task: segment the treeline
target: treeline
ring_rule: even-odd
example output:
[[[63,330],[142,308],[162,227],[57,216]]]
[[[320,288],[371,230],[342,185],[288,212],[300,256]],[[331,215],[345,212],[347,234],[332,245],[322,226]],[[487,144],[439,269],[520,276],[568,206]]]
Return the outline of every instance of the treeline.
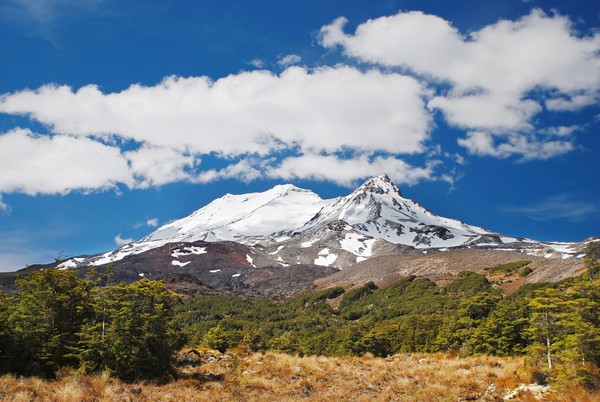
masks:
[[[129,285],[109,285],[110,274],[92,279],[93,275],[86,279],[77,278],[75,271],[47,269],[40,271],[32,271],[16,279],[17,291],[8,295],[0,292],[0,372],[21,375],[33,375],[51,378],[61,369],[68,368],[78,370],[82,373],[95,373],[106,372],[127,381],[163,377],[171,372],[174,353],[183,346],[184,339],[175,317],[175,307],[181,302],[179,297],[166,289],[162,283],[144,279]]]
[[[129,285],[110,283],[111,269],[102,275],[91,274],[82,280],[71,270],[46,270],[30,272],[16,279],[17,290],[10,294],[0,293],[0,373],[54,377],[59,370],[68,367],[83,373],[107,372],[126,381],[169,377],[173,372],[174,355],[185,344],[193,347],[204,346],[224,351],[235,348],[250,352],[271,350],[301,355],[341,356],[370,354],[381,357],[404,352],[448,352],[465,355],[525,356],[530,365],[537,368],[538,380],[598,386],[600,359],[600,266],[597,244],[587,252],[585,273],[578,277],[551,284],[529,284],[506,298],[482,274],[462,272],[449,284],[442,287],[427,279],[410,276],[382,289],[371,282],[351,290],[336,288],[298,296],[280,303],[262,299],[252,300],[221,296],[201,296],[183,301],[160,282],[144,279]]]
[[[587,258],[588,271],[581,276],[552,284],[527,285],[505,298],[483,275],[463,271],[452,283],[442,287],[427,279],[411,276],[380,290],[373,283],[345,292],[342,288],[329,289],[319,293],[299,296],[278,304],[263,300],[249,301],[235,298],[214,296],[191,299],[178,307],[179,318],[191,345],[200,344],[223,351],[241,346],[252,351],[274,350],[293,354],[337,356],[371,354],[378,356],[386,356],[401,352],[450,352],[465,355],[489,354],[501,356],[524,355],[530,365],[536,367],[540,380],[591,385],[597,382],[600,363],[600,283],[597,279],[600,266],[595,258]]]

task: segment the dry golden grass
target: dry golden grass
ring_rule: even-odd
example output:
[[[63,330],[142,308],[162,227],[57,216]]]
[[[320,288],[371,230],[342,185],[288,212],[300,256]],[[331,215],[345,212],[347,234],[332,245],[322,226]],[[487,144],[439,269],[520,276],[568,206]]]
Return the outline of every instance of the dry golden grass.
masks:
[[[162,385],[150,383],[126,384],[105,375],[93,376],[81,376],[74,372],[61,374],[57,381],[45,381],[35,378],[0,377],[0,401],[55,401],[59,402],[96,401],[330,401],[498,401],[521,385],[531,383],[533,373],[524,366],[521,358],[472,357],[464,358],[440,354],[402,354],[383,359],[370,356],[341,358],[304,357],[267,353],[234,358],[226,356],[202,365],[181,367],[181,378]],[[580,388],[560,392],[548,391],[541,398],[545,401],[600,401],[600,393],[592,393]],[[524,389],[514,400],[523,401],[538,400],[533,392]]]

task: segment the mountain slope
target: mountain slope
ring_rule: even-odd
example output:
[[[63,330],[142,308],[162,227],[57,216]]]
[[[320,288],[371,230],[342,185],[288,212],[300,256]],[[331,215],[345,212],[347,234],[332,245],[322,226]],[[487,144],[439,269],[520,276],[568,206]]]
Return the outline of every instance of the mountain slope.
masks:
[[[139,241],[125,245],[119,249],[95,256],[74,258],[62,263],[60,268],[73,268],[90,265],[102,265],[173,243],[204,241],[233,241],[255,248],[265,255],[261,266],[303,264],[344,268],[361,261],[383,255],[402,255],[434,251],[444,251],[451,248],[473,248],[518,251],[531,255],[553,258],[581,257],[581,247],[568,243],[543,243],[532,240],[506,236],[452,219],[441,217],[429,211],[414,201],[403,197],[401,191],[385,174],[367,180],[348,196],[324,200],[311,191],[298,188],[292,185],[279,185],[265,192],[236,195],[229,194],[217,199],[188,216],[163,226]]]
[[[588,243],[543,243],[528,239],[507,236],[432,213],[414,201],[404,197],[398,187],[384,174],[368,180],[347,196],[323,201],[316,193],[289,185],[279,185],[264,192],[239,195],[227,194],[185,217],[167,224],[140,240],[99,255],[75,257],[62,262],[29,268],[79,269],[79,274],[83,276],[92,264],[102,273],[114,262],[115,281],[132,282],[142,277],[164,280],[170,288],[184,294],[228,294],[252,297],[285,298],[295,294],[329,286],[351,286],[370,281],[384,284],[406,275],[413,274],[444,282],[461,270],[482,272],[508,291],[526,282],[551,281],[578,274],[583,267],[583,251]],[[522,278],[515,274],[496,278],[488,270],[499,264],[518,262],[531,259],[529,267],[534,272]],[[12,287],[18,272],[0,276],[0,285],[7,289]]]
[[[440,217],[430,212],[415,202],[403,197],[398,187],[392,183],[386,175],[381,175],[368,180],[348,196],[337,199],[327,205],[300,230],[304,230],[321,226],[326,223],[339,220],[348,223],[358,231],[375,239],[384,239],[395,244],[409,245],[422,249],[464,246],[484,235],[494,235],[493,233],[481,228],[464,224],[456,220]]]
[[[257,238],[270,236],[276,233],[289,231],[301,226],[328,203],[311,191],[288,185],[279,185],[265,192],[239,195],[227,194],[193,213],[189,216],[165,225],[139,242],[151,242],[164,240],[173,241],[221,241],[225,240],[236,241],[243,241],[248,238]]]

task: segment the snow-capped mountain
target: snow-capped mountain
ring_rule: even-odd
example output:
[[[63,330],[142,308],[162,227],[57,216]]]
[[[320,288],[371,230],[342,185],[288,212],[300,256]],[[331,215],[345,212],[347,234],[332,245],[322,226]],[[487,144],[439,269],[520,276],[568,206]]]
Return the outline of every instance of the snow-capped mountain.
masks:
[[[165,225],[141,240],[141,243],[167,240],[172,241],[231,241],[246,242],[251,239],[269,238],[275,236],[280,236],[303,225],[321,209],[329,203],[311,191],[298,188],[289,184],[276,186],[266,192],[238,195],[227,194],[188,216]]]
[[[324,200],[314,193],[288,184],[276,186],[264,192],[239,195],[228,194],[212,202],[188,216],[165,225],[138,241],[98,256],[74,258],[62,263],[60,268],[73,268],[92,264],[102,265],[173,243],[233,241],[255,249],[262,257],[263,264],[286,266],[297,264],[331,266],[341,268],[374,256],[442,251],[452,248],[479,248],[520,251],[539,256],[569,258],[581,252],[576,244],[556,243],[542,243],[527,239],[506,236],[452,219],[441,217],[427,210],[414,201],[403,197],[401,190],[383,174],[368,180],[348,196]]]
[[[395,244],[410,245],[420,249],[456,247],[463,246],[485,235],[496,235],[479,227],[468,225],[456,220],[441,217],[431,213],[414,201],[404,198],[398,187],[384,174],[370,179],[349,195],[333,201],[323,208],[308,222],[302,227],[301,231],[321,226],[332,221],[343,221],[350,225],[356,230],[375,239],[384,239]]]

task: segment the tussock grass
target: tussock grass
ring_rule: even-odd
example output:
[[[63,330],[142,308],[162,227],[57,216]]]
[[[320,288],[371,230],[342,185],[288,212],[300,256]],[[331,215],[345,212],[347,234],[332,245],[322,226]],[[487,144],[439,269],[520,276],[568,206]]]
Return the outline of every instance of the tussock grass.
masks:
[[[470,400],[487,401],[498,401],[523,384],[531,384],[535,372],[525,367],[521,358],[502,358],[486,356],[464,358],[443,354],[401,354],[386,358],[376,358],[371,356],[335,358],[317,356],[303,357],[272,353],[258,353],[244,356],[227,355],[217,361],[180,368],[180,378],[164,384],[146,383],[125,384],[104,374],[96,376],[82,376],[74,372],[64,373],[55,381],[46,381],[36,378],[0,377],[0,401],[51,401],[62,402],[91,401],[175,401],[179,402],[205,400],[232,401],[464,401]],[[542,396],[544,401],[589,401],[600,400],[600,393],[591,393],[580,387],[559,392],[551,390]],[[535,402],[537,396],[525,388],[514,400]]]

